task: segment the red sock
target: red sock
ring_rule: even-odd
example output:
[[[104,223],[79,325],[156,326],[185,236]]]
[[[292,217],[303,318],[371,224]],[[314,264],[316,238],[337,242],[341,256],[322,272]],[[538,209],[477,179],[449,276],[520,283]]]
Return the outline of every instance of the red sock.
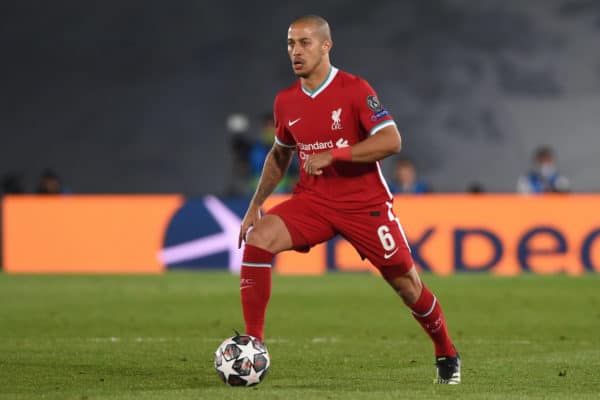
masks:
[[[241,300],[246,328],[246,334],[259,338],[262,342],[265,317],[265,314],[271,291],[271,265],[274,254],[254,246],[246,244],[244,252],[241,270],[240,283]]]
[[[409,306],[411,309],[414,317],[421,325],[430,337],[434,343],[436,356],[456,356],[456,351],[449,336],[444,316],[440,305],[435,296],[423,285],[421,294],[417,302]]]

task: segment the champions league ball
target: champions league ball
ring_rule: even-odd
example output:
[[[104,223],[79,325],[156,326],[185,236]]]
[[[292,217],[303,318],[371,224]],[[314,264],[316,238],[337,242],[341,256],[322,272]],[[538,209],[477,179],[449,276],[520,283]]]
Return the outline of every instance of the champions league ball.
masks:
[[[223,382],[230,386],[254,386],[261,382],[265,377],[268,371],[270,364],[269,354],[266,348],[259,339],[252,336],[239,334],[235,336],[227,339],[218,347],[215,353],[214,365],[218,375]]]

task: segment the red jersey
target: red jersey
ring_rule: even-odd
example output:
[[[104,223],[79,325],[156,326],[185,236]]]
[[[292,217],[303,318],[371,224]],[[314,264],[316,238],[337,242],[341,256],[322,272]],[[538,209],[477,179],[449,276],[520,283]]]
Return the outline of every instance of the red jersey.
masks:
[[[299,180],[294,189],[294,193],[310,194],[315,200],[346,209],[356,209],[384,203],[392,200],[392,196],[383,176],[379,162],[369,163],[359,163],[336,161],[328,167],[323,169],[323,175],[313,176],[308,174],[302,169],[304,160],[311,154],[353,145],[376,133],[385,126],[396,125],[392,117],[381,105],[375,92],[365,80],[340,70],[332,66],[327,78],[316,90],[310,91],[302,86],[300,80],[290,87],[279,92],[274,102],[274,113],[276,128],[275,140],[278,145],[296,148],[301,168]]]

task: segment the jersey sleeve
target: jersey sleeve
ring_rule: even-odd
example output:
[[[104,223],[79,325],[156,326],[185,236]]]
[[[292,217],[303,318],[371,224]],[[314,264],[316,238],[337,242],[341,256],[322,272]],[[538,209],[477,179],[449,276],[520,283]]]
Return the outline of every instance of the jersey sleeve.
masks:
[[[286,128],[285,121],[281,115],[279,108],[279,97],[277,96],[274,103],[274,117],[276,133],[275,136],[275,142],[279,145],[285,147],[292,148],[296,148],[296,142],[292,135]]]
[[[356,99],[360,122],[364,130],[370,134],[368,135],[373,135],[383,128],[389,126],[396,126],[393,118],[380,102],[374,89],[364,80],[360,79],[358,86]]]

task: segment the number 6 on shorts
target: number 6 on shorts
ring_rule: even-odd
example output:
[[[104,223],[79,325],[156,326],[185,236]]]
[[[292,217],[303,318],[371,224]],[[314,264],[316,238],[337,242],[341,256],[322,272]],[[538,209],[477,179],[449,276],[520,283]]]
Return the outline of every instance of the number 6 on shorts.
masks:
[[[377,232],[378,235],[382,245],[385,251],[389,251],[395,249],[396,245],[395,241],[392,235],[388,226],[386,225],[382,225],[378,227]]]

